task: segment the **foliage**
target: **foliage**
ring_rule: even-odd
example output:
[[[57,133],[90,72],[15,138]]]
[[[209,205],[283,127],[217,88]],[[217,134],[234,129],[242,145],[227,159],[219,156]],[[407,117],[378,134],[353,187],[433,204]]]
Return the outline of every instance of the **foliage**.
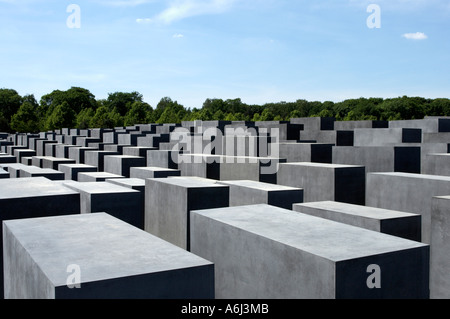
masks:
[[[36,132],[56,129],[66,127],[75,127],[80,129],[93,128],[110,128],[149,123],[178,123],[197,120],[210,121],[214,120],[227,121],[288,121],[293,118],[312,117],[332,117],[339,121],[376,120],[390,121],[395,120],[421,119],[427,116],[450,116],[450,99],[446,98],[427,99],[422,97],[370,98],[348,99],[340,102],[324,101],[308,101],[300,98],[294,102],[285,102],[267,103],[263,105],[247,105],[240,98],[223,100],[218,98],[206,99],[200,108],[189,109],[168,97],[163,97],[158,103],[155,109],[143,100],[143,96],[138,92],[119,92],[109,93],[107,99],[97,99],[89,90],[78,87],[73,87],[65,91],[55,90],[41,97],[39,104],[33,95],[20,96],[14,89],[0,89],[0,131],[9,132]]]

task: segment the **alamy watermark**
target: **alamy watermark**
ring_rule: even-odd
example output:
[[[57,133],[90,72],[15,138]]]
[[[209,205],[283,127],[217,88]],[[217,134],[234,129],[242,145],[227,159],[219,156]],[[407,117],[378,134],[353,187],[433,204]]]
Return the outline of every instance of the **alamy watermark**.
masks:
[[[66,280],[66,284],[69,289],[72,289],[77,288],[77,289],[81,288],[81,268],[79,265],[75,264],[71,264],[67,266],[66,271],[68,273],[70,273],[67,278]]]
[[[71,13],[68,17],[66,21],[66,23],[67,27],[72,29],[77,28],[81,28],[81,9],[79,5],[75,4],[71,4],[67,7],[66,11],[67,13]]]
[[[375,4],[370,4],[367,8],[367,13],[372,13],[367,19],[366,23],[368,28],[372,29],[377,28],[377,29],[381,28],[381,8],[379,5]]]
[[[219,129],[215,127],[210,127],[203,130],[201,127],[198,133],[192,134],[188,128],[178,127],[171,134],[171,142],[175,143],[172,148],[171,157],[172,161],[177,164],[195,164],[204,163],[211,164],[215,163],[238,164],[246,163],[253,164],[261,163],[261,175],[276,174],[278,170],[279,146],[279,128],[246,128],[242,127],[226,128],[224,133]]]
[[[371,273],[370,274],[366,281],[367,287],[370,289],[380,289],[381,287],[381,267],[378,265],[374,264],[367,266],[367,273]]]

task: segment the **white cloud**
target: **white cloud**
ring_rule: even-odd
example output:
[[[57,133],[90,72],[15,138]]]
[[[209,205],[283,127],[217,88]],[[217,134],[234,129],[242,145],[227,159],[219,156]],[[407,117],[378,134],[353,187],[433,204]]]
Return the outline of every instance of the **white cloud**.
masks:
[[[133,7],[149,3],[154,2],[154,0],[115,0],[113,1],[109,0],[107,1],[100,1],[100,4],[108,6],[119,7]]]
[[[182,38],[185,36],[182,34],[175,34],[171,37],[176,38]]]
[[[425,33],[419,32],[415,32],[417,33],[406,33],[402,35],[405,38],[409,40],[424,40],[428,38],[428,37]]]
[[[161,23],[167,24],[190,17],[195,16],[209,14],[217,14],[225,12],[230,9],[237,0],[176,0],[166,9],[156,16],[154,20]]]
[[[148,18],[142,19],[143,18],[139,18],[135,20],[137,21],[136,22],[140,24],[144,24],[151,23],[152,21],[152,20]]]

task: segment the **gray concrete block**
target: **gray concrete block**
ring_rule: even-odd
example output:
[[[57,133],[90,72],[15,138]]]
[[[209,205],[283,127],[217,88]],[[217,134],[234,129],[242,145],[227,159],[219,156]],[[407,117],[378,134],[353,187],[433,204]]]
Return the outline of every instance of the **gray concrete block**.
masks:
[[[59,180],[64,180],[65,177],[63,172],[49,168],[42,168],[34,166],[24,166],[20,168],[19,175],[20,178],[42,177],[44,177],[50,180],[56,181]]]
[[[15,150],[20,149],[26,149],[26,147],[21,145],[10,145],[6,146],[6,153],[10,155],[15,155]]]
[[[178,169],[178,162],[179,152],[177,151],[159,150],[151,150],[147,151],[147,167],[158,167],[174,169]]]
[[[354,146],[380,146],[393,144],[410,143],[422,143],[422,130],[414,128],[388,128],[386,129],[354,129]]]
[[[49,143],[45,144],[45,153],[43,153],[47,156],[52,156],[56,157],[56,145],[60,144],[58,142],[56,143]]]
[[[280,157],[285,159],[289,162],[309,162],[328,163],[332,163],[332,153],[334,144],[314,143],[280,143],[279,146]]]
[[[430,117],[422,119],[410,120],[389,121],[389,128],[417,128],[421,129],[425,133],[450,132],[450,119],[442,117],[443,118],[437,117]]]
[[[387,121],[374,121],[368,120],[366,121],[335,121],[334,124],[334,129],[337,130],[351,130],[359,128],[389,128],[389,122]]]
[[[191,212],[191,252],[215,263],[215,295],[217,299],[381,299],[416,299],[429,297],[429,245],[316,217],[262,204],[258,205],[223,208]],[[380,288],[374,288],[368,285],[372,271],[368,270],[371,265],[379,266],[381,284]]]
[[[277,176],[277,184],[282,185],[300,188],[304,188],[304,202],[321,201],[328,200],[348,203],[361,205],[365,205],[365,167],[358,165],[349,165],[331,164],[299,162],[300,163],[280,163]]]
[[[102,151],[98,150],[100,151],[86,151],[85,154],[85,164],[91,165],[97,167],[99,172],[105,171],[104,170],[104,157],[110,155],[118,155],[118,152]]]
[[[83,147],[91,147],[96,144],[102,142],[102,141],[100,138],[84,136],[80,136],[82,137],[78,137],[76,141],[76,145]]]
[[[423,174],[437,175],[450,176],[450,154],[448,153],[435,154],[426,154],[424,159]]]
[[[230,186],[230,201],[229,206],[233,207],[238,206],[260,204],[266,204],[288,209],[292,209],[292,205],[295,203],[303,203],[303,189],[254,181],[246,180],[242,180],[240,181],[221,181],[217,183]]]
[[[32,157],[22,157],[21,164],[27,165],[30,166],[32,165]]]
[[[55,147],[55,157],[62,158],[69,158],[69,152],[70,148],[77,147],[79,147],[75,145],[61,144],[56,144]]]
[[[100,212],[105,212],[130,224],[140,229],[144,229],[144,217],[142,205],[143,201],[141,197],[145,195],[136,190],[106,182],[98,182],[94,183],[88,182],[67,183],[65,186],[80,193],[80,210],[81,214],[95,213]]]
[[[229,205],[229,187],[224,185],[217,184],[213,181],[194,179],[173,177],[165,179],[146,179],[145,204],[145,230],[184,249],[189,250],[190,244],[190,237],[189,215],[191,210],[221,207],[225,207]]]
[[[435,299],[450,299],[450,278],[448,275],[450,267],[450,248],[448,244],[450,239],[450,196],[442,196],[438,197],[433,197],[431,204],[431,249],[430,272],[430,298]]]
[[[107,172],[123,176],[129,178],[130,176],[130,169],[133,167],[142,167],[146,166],[146,161],[144,157],[133,156],[127,155],[113,155],[109,156],[105,156],[104,161],[104,171]]]
[[[110,183],[124,187],[139,191],[145,195],[145,180],[138,178],[119,178],[117,179],[107,179],[106,182]]]
[[[15,156],[9,155],[0,155],[0,163],[17,163],[17,160]]]
[[[20,171],[21,170],[19,169],[29,167],[25,165],[20,163],[9,163],[5,164],[0,164],[0,168],[2,168],[10,175],[7,177],[12,178],[19,178],[20,176]]]
[[[44,156],[32,156],[32,165],[38,167],[43,168],[43,162]]]
[[[431,225],[431,201],[433,196],[445,196],[450,194],[450,177],[433,175],[400,173],[367,173],[366,200],[366,205],[369,206],[414,213],[422,215],[422,242],[429,244],[431,237],[430,231]]]
[[[93,172],[97,172],[97,167],[85,164],[60,164],[58,170],[64,173],[64,179],[67,180],[71,180],[78,181],[78,174],[80,173]]]
[[[224,181],[231,180],[250,180],[275,184],[277,180],[278,164],[286,161],[287,159],[270,157],[255,157],[235,156],[215,155],[193,154],[180,154],[178,158],[179,162],[178,166],[182,176],[195,176]]]
[[[447,132],[443,133],[423,133],[423,143],[449,143],[450,139],[450,132]]]
[[[292,208],[294,211],[351,225],[411,240],[417,241],[421,242],[421,215],[391,210],[337,202],[331,201],[322,201],[320,202],[315,202],[294,204]]]
[[[129,147],[124,147],[122,151],[123,151],[123,155],[127,155],[143,157],[147,160],[147,151],[152,150],[156,150],[158,149],[153,147],[133,146],[131,147],[127,146]]]
[[[71,159],[72,159],[78,164],[84,164],[85,162],[85,152],[88,151],[93,151],[98,150],[97,148],[93,147],[77,146],[79,147],[73,147],[69,148],[69,154],[68,158]]]
[[[214,264],[181,249],[145,232],[135,228],[107,214],[100,213],[91,215],[67,216],[10,221],[4,222],[5,243],[6,299],[197,299],[214,299]],[[70,274],[75,274],[72,265],[79,271],[79,281],[72,280]],[[73,284],[78,284],[79,288],[69,288]]]
[[[431,249],[430,272],[430,298],[435,299],[450,299],[450,279],[449,275],[450,263],[450,248],[449,244],[450,236],[450,196],[442,196],[440,197],[433,197],[431,204]]]
[[[417,173],[421,173],[421,148],[417,146],[355,146],[353,147],[334,147],[332,153],[333,163],[337,164],[360,165],[365,166],[366,170],[366,173],[373,172],[396,172]]]
[[[0,221],[15,219],[30,218],[49,216],[80,214],[80,194],[62,185],[43,177],[34,177],[32,178],[24,178],[0,180]],[[3,237],[4,236],[0,236],[0,264],[2,267],[0,270],[0,285],[1,297],[3,297]]]
[[[54,144],[59,143],[55,140],[41,139],[43,140],[37,140],[36,143],[36,154],[39,156],[50,156],[50,154],[47,154],[46,151],[46,145],[49,144]]]
[[[103,182],[109,179],[126,178],[123,176],[106,172],[81,172],[79,173],[78,174],[78,181],[81,182]]]
[[[66,158],[60,158],[48,156],[44,156],[40,159],[42,159],[42,168],[47,168],[49,169],[58,170],[59,165],[62,164],[75,164],[76,162],[75,160]]]
[[[165,178],[171,176],[181,176],[181,174],[180,170],[176,170],[167,168],[155,167],[131,167],[130,170],[130,177],[133,178],[145,179],[148,178]]]
[[[0,179],[3,179],[10,178],[10,173],[6,171],[2,168],[0,168]]]

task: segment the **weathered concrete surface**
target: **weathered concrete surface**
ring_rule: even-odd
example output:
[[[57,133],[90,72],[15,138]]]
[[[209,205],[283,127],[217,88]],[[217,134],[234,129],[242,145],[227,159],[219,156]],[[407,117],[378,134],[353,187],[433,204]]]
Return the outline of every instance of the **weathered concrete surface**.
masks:
[[[216,299],[326,299],[409,298],[429,298],[429,245],[385,234],[267,205],[255,205],[196,211],[191,212],[191,252],[215,263]],[[382,275],[381,289],[370,289],[367,283],[370,275],[368,269],[369,265],[379,265]]]
[[[86,151],[85,154],[85,164],[91,165],[97,167],[99,172],[105,171],[104,170],[104,160],[105,156],[114,155],[118,155],[118,152],[104,151]]]
[[[97,172],[97,167],[91,165],[83,164],[60,164],[58,168],[58,170],[64,173],[64,179],[67,180],[71,180],[78,181],[78,174],[80,173],[93,172]]]
[[[131,167],[130,172],[130,177],[133,178],[145,179],[148,178],[165,178],[171,176],[181,176],[181,174],[180,170],[171,169],[167,168],[155,167]]]
[[[314,143],[280,143],[279,146],[280,157],[285,159],[289,162],[309,162],[328,163],[332,163],[332,152],[334,144]]]
[[[350,147],[333,147],[332,153],[333,163],[337,164],[364,165],[366,169],[366,173],[373,172],[396,172],[421,173],[421,148],[417,146],[354,146]]]
[[[145,230],[184,249],[190,250],[190,232],[189,219],[190,211],[196,209],[203,209],[221,207],[225,207],[229,205],[229,187],[224,185],[217,184],[213,181],[191,178],[183,178],[174,177],[162,179],[146,179],[145,206]]]
[[[300,188],[304,188],[304,202],[319,201],[329,200],[361,205],[365,205],[365,167],[358,165],[350,165],[330,164],[303,162],[297,163],[280,163],[277,176],[277,184],[282,185]]]
[[[450,176],[450,153],[442,153],[440,154],[432,153],[426,155],[424,159],[423,174],[437,175],[441,175]]]
[[[78,181],[81,182],[103,182],[109,179],[126,178],[123,176],[106,172],[84,172],[78,174]]]
[[[431,237],[430,231],[431,227],[431,201],[433,196],[445,196],[450,194],[450,177],[433,175],[400,173],[367,173],[366,204],[369,206],[414,213],[422,215],[422,242],[429,244]]]
[[[2,168],[0,168],[0,179],[3,179],[10,178],[10,173],[6,171]]]
[[[421,242],[421,215],[391,210],[331,201],[323,201],[319,202],[315,202],[294,204],[292,208],[294,211],[351,225],[411,240],[417,241]]]
[[[143,203],[142,196],[145,195],[138,191],[125,187],[105,182],[87,183],[79,182],[77,183],[73,183],[65,184],[68,188],[72,189],[80,193],[80,210],[81,214],[85,214],[101,212],[105,212],[130,224],[140,229],[144,229],[144,217],[142,203]]]
[[[388,128],[386,129],[354,129],[354,146],[380,146],[393,144],[408,143],[422,143],[422,130],[417,128]]]
[[[31,218],[49,216],[80,214],[80,195],[79,193],[43,177],[34,177],[32,178],[4,179],[0,180],[0,221],[14,219]],[[3,247],[2,237],[0,237],[0,264],[2,267],[0,270],[0,287],[1,297],[3,297],[3,255],[2,251]]]
[[[42,168],[34,166],[24,166],[20,168],[19,173],[19,177],[22,178],[40,177],[44,177],[50,180],[56,181],[60,180],[64,180],[64,173],[50,168]]]
[[[246,180],[242,180],[240,181],[221,181],[217,183],[230,186],[230,201],[229,206],[233,207],[238,206],[260,204],[266,204],[288,209],[292,209],[292,205],[295,203],[303,203],[303,189],[285,186]]]
[[[450,278],[449,274],[450,266],[450,248],[449,244],[450,240],[450,196],[443,196],[439,197],[433,197],[431,205],[431,249],[430,272],[430,298],[435,299],[450,299]]]
[[[143,167],[146,165],[146,161],[144,157],[133,156],[127,155],[112,155],[108,156],[105,156],[104,161],[104,171],[107,172],[123,176],[129,178],[130,176],[130,169],[133,167]]]
[[[104,213],[8,221],[4,223],[5,253],[5,298],[50,299],[207,299],[214,298],[214,264],[192,254]],[[79,270],[79,280],[71,278]],[[69,285],[76,285],[80,287],[70,289]]]

